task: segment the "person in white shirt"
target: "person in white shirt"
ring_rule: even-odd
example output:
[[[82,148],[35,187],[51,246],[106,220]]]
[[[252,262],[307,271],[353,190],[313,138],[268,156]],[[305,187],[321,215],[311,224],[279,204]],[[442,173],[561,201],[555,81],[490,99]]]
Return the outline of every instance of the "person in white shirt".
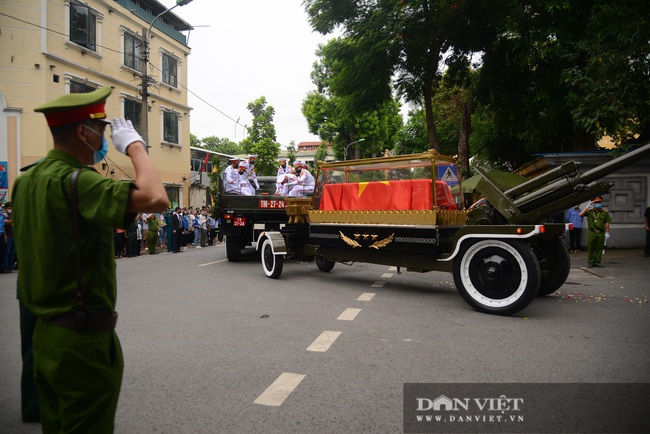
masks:
[[[225,193],[229,193],[240,194],[239,177],[238,170],[237,170],[240,160],[235,158],[230,160],[230,164],[224,171],[223,177],[224,191]]]
[[[237,174],[239,179],[239,190],[235,193],[242,195],[255,195],[255,191],[250,183],[246,174],[248,167],[248,163],[245,161],[241,161],[238,166]]]
[[[246,171],[246,176],[253,180],[254,185],[255,183],[256,190],[259,190],[260,188],[255,171],[254,165],[257,158],[257,155],[249,155],[248,166],[247,170]]]
[[[306,163],[298,162],[294,162],[294,167],[296,171],[296,179],[287,183],[291,189],[287,195],[291,197],[300,197],[313,195],[315,186],[315,179],[307,169]]]
[[[286,195],[286,193],[283,194],[284,186],[286,183],[286,179],[285,175],[291,174],[292,167],[288,166],[286,158],[279,158],[280,166],[277,171],[276,190],[275,195]]]

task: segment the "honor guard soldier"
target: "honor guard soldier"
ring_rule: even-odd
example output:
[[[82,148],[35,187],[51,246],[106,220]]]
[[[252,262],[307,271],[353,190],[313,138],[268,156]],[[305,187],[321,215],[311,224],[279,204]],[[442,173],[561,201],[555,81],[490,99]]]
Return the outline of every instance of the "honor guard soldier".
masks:
[[[596,197],[588,205],[585,209],[580,212],[580,217],[586,216],[588,223],[588,268],[597,267],[603,268],[601,261],[602,254],[606,240],[610,237],[609,233],[611,217],[606,209],[602,209],[602,197]]]
[[[65,95],[34,109],[44,114],[52,135],[54,145],[45,158],[28,168],[15,181],[12,196],[16,219],[15,238],[19,260],[18,291],[20,303],[37,318],[33,335],[33,373],[38,390],[42,431],[48,433],[112,433],[123,371],[123,361],[120,343],[114,329],[117,321],[116,304],[116,280],[113,228],[127,228],[138,212],[161,212],[170,204],[161,179],[146,151],[145,144],[130,122],[124,119],[106,120],[105,103],[111,92],[111,87],[103,87],[90,93]],[[115,149],[130,158],[136,173],[135,182],[122,182],[105,178],[91,166],[102,161],[109,150],[104,129],[111,125],[111,138]]]
[[[246,175],[252,179],[254,184],[255,184],[256,190],[259,190],[260,188],[255,171],[254,165],[256,160],[258,156],[256,155],[249,155],[248,166],[247,170],[246,171]]]

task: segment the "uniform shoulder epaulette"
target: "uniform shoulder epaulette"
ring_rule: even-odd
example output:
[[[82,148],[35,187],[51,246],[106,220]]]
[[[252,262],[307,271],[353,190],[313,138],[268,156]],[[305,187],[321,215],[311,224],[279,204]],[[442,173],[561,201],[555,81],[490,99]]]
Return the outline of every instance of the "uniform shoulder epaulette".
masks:
[[[30,169],[45,159],[46,158],[41,158],[35,162],[21,168],[20,169],[21,172],[24,172]]]

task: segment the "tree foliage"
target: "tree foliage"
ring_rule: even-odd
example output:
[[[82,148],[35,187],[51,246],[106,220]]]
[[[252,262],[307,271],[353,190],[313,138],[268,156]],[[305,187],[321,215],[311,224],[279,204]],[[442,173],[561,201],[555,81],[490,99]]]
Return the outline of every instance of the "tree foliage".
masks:
[[[209,136],[201,139],[201,146],[206,149],[228,155],[238,155],[244,153],[242,146],[234,142],[227,138],[220,138],[216,136]]]
[[[400,106],[392,97],[372,109],[363,111],[356,103],[356,96],[343,93],[339,90],[341,84],[336,82],[341,80],[342,68],[346,69],[345,64],[327,54],[331,47],[348,44],[345,40],[334,39],[325,46],[321,46],[317,52],[319,59],[314,65],[312,79],[317,89],[308,93],[303,102],[302,111],[307,121],[310,133],[318,135],[324,142],[332,143],[335,159],[343,159],[345,148],[348,144],[363,138],[363,144],[352,149],[353,158],[370,157],[380,155],[393,146],[393,136],[403,123],[399,112]]]
[[[334,94],[349,96],[348,106],[357,111],[375,109],[392,98],[391,84],[393,79],[400,96],[409,102],[424,107],[429,146],[438,150],[440,146],[432,104],[434,94],[444,66],[452,69],[463,70],[468,66],[470,53],[474,50],[481,50],[483,39],[492,32],[494,19],[489,18],[501,12],[501,4],[508,0],[455,0],[412,0],[408,1],[380,0],[356,1],[304,0],[312,27],[324,35],[339,27],[345,35],[336,43],[326,46],[325,54],[338,69],[330,84]]]
[[[272,106],[267,105],[266,97],[262,96],[256,100],[250,103],[246,106],[253,116],[252,126],[247,128],[248,136],[241,142],[244,152],[258,156],[255,166],[257,175],[275,175],[280,146],[276,141],[276,133],[273,121],[275,110]]]
[[[308,95],[303,104],[303,111],[310,120],[310,131],[335,140],[335,155],[340,157],[343,140],[336,113],[369,113],[391,100],[394,91],[414,106],[413,117],[398,135],[397,151],[418,148],[424,130],[429,147],[447,150],[453,143],[453,132],[458,133],[457,142],[467,141],[462,132],[468,133],[472,154],[509,167],[531,160],[533,153],[592,149],[604,133],[612,136],[618,143],[650,141],[650,2],[643,0],[550,0],[541,2],[534,0],[304,0],[304,5],[313,29],[325,35],[337,29],[342,35],[322,48],[321,62],[312,75],[318,90]],[[476,87],[461,83],[473,68],[478,78]],[[348,140],[362,138],[357,130],[350,129]],[[456,84],[441,86],[443,74]],[[451,126],[458,121],[465,121],[465,127]],[[457,113],[465,113],[464,118],[454,119]]]

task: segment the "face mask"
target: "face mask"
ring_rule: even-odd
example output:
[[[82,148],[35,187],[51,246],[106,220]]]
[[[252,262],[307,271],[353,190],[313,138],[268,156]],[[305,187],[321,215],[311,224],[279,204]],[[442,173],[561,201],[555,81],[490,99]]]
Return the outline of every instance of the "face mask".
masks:
[[[95,150],[86,142],[89,147],[94,150],[93,157],[94,164],[101,162],[106,156],[109,148],[107,139],[101,134],[102,140],[102,145],[99,150]],[[91,131],[92,131],[98,135],[101,135],[96,131],[89,127],[85,127]]]
[[[603,208],[602,207],[602,204],[596,204],[595,203],[594,208],[599,209]]]
[[[302,169],[300,168],[296,168],[296,173],[300,173]]]
[[[286,168],[286,164],[281,164],[281,166],[283,169]]]

